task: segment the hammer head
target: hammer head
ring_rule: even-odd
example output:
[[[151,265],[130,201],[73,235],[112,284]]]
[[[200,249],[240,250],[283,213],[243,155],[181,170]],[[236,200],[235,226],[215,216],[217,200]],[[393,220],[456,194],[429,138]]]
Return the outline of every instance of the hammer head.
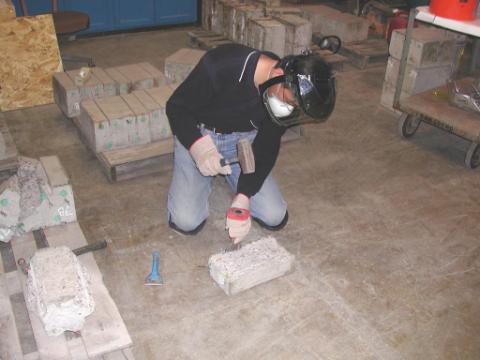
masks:
[[[237,146],[238,160],[241,167],[243,173],[246,174],[255,173],[255,161],[252,147],[250,142],[246,139],[242,139],[238,141]]]

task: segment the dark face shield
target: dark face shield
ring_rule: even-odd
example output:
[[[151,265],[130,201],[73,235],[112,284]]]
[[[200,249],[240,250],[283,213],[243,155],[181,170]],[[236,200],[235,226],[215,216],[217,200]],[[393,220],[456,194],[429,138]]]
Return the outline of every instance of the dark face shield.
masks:
[[[334,108],[336,95],[335,86],[335,78],[331,78],[313,83],[310,76],[299,74],[295,76],[287,76],[283,75],[271,79],[260,86],[263,102],[272,120],[279,125],[287,127],[305,123],[315,123],[322,122],[328,118]]]

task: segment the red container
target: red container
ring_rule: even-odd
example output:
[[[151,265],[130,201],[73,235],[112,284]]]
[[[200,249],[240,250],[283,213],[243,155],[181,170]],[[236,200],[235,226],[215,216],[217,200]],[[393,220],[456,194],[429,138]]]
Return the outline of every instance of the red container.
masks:
[[[478,0],[430,0],[430,12],[438,16],[451,19],[460,20],[474,20]]]

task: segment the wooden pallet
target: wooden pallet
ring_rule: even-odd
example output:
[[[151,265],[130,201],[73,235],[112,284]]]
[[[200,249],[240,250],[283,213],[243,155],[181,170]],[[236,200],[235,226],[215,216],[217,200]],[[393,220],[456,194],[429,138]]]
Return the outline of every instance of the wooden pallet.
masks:
[[[0,113],[0,132],[3,137],[5,144],[5,154],[0,159],[0,181],[4,180],[17,173],[18,165],[18,153],[16,147],[5,120],[4,116]]]
[[[190,39],[190,45],[193,47],[197,47],[201,49],[206,50],[212,49],[220,45],[229,44],[235,43],[224,36],[210,31],[204,30],[197,30],[188,32],[188,35]]]
[[[141,176],[167,171],[172,168],[173,160],[173,137],[157,141],[147,144],[130,147],[122,149],[113,150],[96,154],[109,181],[114,182],[135,178]]]
[[[130,347],[133,343],[117,308],[102,280],[102,276],[92,253],[87,253],[79,256],[80,263],[86,267],[91,279],[91,290],[95,303],[95,312],[87,317],[83,329],[78,333],[68,332],[56,337],[51,337],[47,335],[40,320],[36,314],[28,310],[24,296],[27,277],[20,270],[16,270],[16,262],[20,258],[29,259],[37,249],[37,245],[33,233],[31,232],[14,239],[8,244],[1,244],[0,249],[1,253],[0,264],[0,359],[37,360],[77,359],[94,360],[135,360]],[[65,245],[73,249],[86,245],[87,242],[78,223],[75,222],[45,229],[43,233],[49,246],[58,246]]]
[[[347,57],[352,64],[360,69],[364,69],[370,66],[381,65],[385,65],[388,59],[389,53],[388,44],[386,40],[381,38],[374,38],[359,42],[351,43],[342,45],[339,54]]]

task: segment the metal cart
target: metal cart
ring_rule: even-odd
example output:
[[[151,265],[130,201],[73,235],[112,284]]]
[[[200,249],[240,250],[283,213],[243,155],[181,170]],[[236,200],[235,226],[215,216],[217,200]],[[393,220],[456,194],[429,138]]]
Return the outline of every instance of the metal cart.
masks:
[[[475,36],[480,38],[480,20],[469,22],[456,21],[437,17],[430,13],[427,7],[420,7],[415,9],[411,9],[403,48],[399,74],[394,99],[394,107],[403,113],[399,119],[399,131],[403,137],[408,138],[414,135],[421,122],[424,122],[461,137],[471,142],[465,157],[465,165],[471,169],[478,167],[480,163],[480,114],[471,112],[449,105],[448,100],[443,96],[438,96],[434,94],[447,94],[446,86],[438,89],[431,90],[400,100],[400,96],[405,76],[408,53],[410,46],[414,19],[426,22],[452,30]]]

